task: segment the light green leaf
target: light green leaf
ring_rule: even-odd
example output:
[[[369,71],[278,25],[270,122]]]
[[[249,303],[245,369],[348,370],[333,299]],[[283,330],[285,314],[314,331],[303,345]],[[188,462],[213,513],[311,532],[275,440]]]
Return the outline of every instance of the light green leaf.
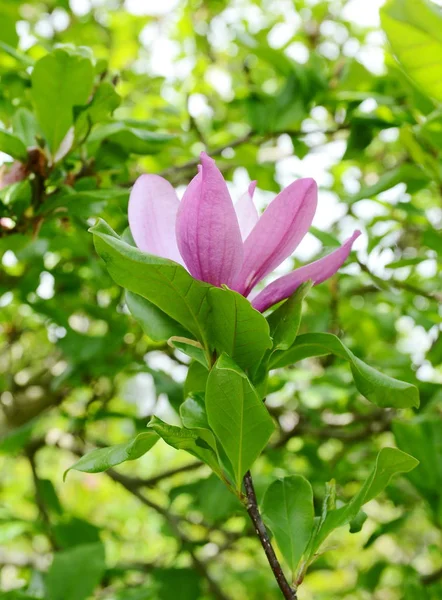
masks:
[[[356,387],[362,395],[375,404],[381,407],[406,408],[419,406],[419,394],[417,388],[412,384],[398,380],[383,374],[366,364],[352,353],[336,336],[326,333],[314,333],[299,336],[292,347],[287,351],[275,353],[271,361],[271,368],[277,368],[286,366],[308,357],[333,354],[349,362]]]
[[[355,519],[364,504],[365,504],[382,492],[395,474],[409,472],[417,466],[419,461],[413,457],[395,448],[383,448],[378,454],[375,466],[373,470],[359,491],[349,503],[337,509],[328,511],[325,519],[315,537],[311,552],[311,556],[315,552],[330,533],[335,529],[349,523]]]
[[[201,395],[196,394],[192,397],[188,397],[180,406],[180,415],[184,426],[189,429],[196,428],[210,429],[208,423],[204,399]]]
[[[27,159],[27,150],[25,144],[17,137],[11,133],[0,129],[0,151],[5,153],[18,160],[24,163]]]
[[[267,322],[263,315],[254,309],[248,300],[236,292],[226,289],[212,287],[209,291],[208,298],[211,309],[209,324],[210,328],[210,339],[212,347],[217,350],[218,354],[225,352],[243,369],[258,365],[266,350],[272,346]]]
[[[188,331],[162,311],[150,301],[133,292],[127,291],[125,296],[127,305],[132,315],[140,324],[143,330],[148,336],[152,340],[157,342],[166,341],[173,336],[181,336],[186,337],[190,335]]]
[[[437,100],[442,101],[442,79],[441,75],[442,53],[442,9],[427,0],[390,0],[381,11],[381,22],[392,48],[394,54],[408,76],[416,82],[423,92]]]
[[[170,260],[147,254],[123,241],[101,218],[94,227],[90,230],[94,237],[95,246],[98,253],[105,262],[108,270],[115,282],[130,291],[140,295],[150,301],[170,317],[179,323],[194,335],[204,346],[207,345],[205,328],[209,310],[207,295],[210,288],[208,284],[193,279],[187,271],[180,265]]]
[[[153,417],[147,426],[155,431],[167,444],[178,450],[184,450],[204,462],[219,476],[223,479],[223,475],[218,460],[216,449],[216,442],[212,432],[208,430],[200,428],[194,429],[182,428],[167,424],[157,417]]]
[[[106,471],[108,469],[127,461],[135,460],[139,458],[151,449],[158,440],[158,436],[149,430],[148,432],[142,432],[129,442],[103,448],[99,448],[92,451],[85,455],[81,458],[64,473],[64,479],[70,470],[75,470],[90,473],[97,473]]]
[[[169,345],[179,350],[191,358],[198,362],[207,369],[209,368],[208,357],[204,349],[200,343],[194,340],[184,337],[180,337],[172,336],[168,341]]]
[[[291,569],[293,574],[297,572],[297,567],[306,549],[313,530],[314,520],[313,490],[309,482],[302,476],[295,475],[272,482],[264,495],[263,510],[265,520],[272,532],[280,550]]]
[[[19,107],[12,117],[12,128],[15,136],[19,137],[26,147],[32,147],[36,145],[36,136],[38,133],[38,128],[35,116],[31,111],[23,107]]]
[[[294,342],[298,333],[301,320],[302,308],[302,302],[311,289],[313,284],[310,280],[304,283],[278,308],[267,318],[270,328],[270,333],[273,340],[273,346],[274,350],[286,350],[290,348]]]
[[[16,29],[16,19],[8,12],[6,3],[0,9],[0,21],[1,25],[0,30],[0,40],[10,46],[14,48],[17,46],[19,39]]]
[[[32,86],[32,93],[38,120],[51,152],[54,157],[63,139],[74,122],[73,107],[85,104],[92,90],[94,75],[94,69],[91,60],[83,54],[72,52],[65,48],[59,48],[42,58],[36,63],[31,76]]]
[[[209,374],[206,391],[206,408],[209,424],[219,441],[232,465],[237,491],[241,488],[242,477],[255,461],[267,443],[274,429],[274,424],[261,399],[245,374],[227,355],[223,354],[218,360]]]
[[[106,568],[104,548],[102,542],[80,545],[55,554],[53,561],[46,578],[47,600],[85,600],[90,597],[100,582]]]

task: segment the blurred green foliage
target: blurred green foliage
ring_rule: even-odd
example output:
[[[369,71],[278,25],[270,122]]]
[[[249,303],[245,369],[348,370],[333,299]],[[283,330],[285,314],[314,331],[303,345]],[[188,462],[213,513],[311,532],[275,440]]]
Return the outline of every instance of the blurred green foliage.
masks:
[[[338,276],[314,289],[306,299],[299,333],[326,332],[339,336],[355,355],[388,375],[419,386],[421,409],[387,410],[369,404],[358,392],[345,361],[338,356],[312,357],[272,373],[268,405],[278,429],[253,470],[259,500],[273,477],[304,475],[312,485],[316,514],[320,514],[326,482],[335,478],[339,502],[349,502],[369,475],[381,448],[396,445],[421,461],[417,469],[393,480],[380,497],[363,507],[368,519],[337,531],[327,544],[334,549],[317,558],[300,589],[299,599],[435,600],[442,597],[441,575],[442,479],[441,419],[442,343],[440,338],[442,189],[441,16],[437,3],[393,0],[382,10],[382,34],[374,5],[354,0],[237,1],[197,0],[158,3],[114,0],[1,0],[0,11],[0,151],[6,153],[0,175],[0,400],[1,406],[0,597],[14,599],[83,600],[88,597],[111,600],[242,598],[271,600],[279,595],[252,527],[237,500],[206,467],[160,441],[140,459],[99,475],[71,472],[63,484],[63,473],[87,450],[121,443],[117,455],[104,457],[113,465],[143,454],[148,417],[152,414],[178,425],[187,368],[186,356],[146,335],[126,310],[123,291],[112,282],[102,261],[96,256],[88,229],[99,215],[121,234],[127,226],[127,191],[141,172],[161,173],[178,187],[193,178],[201,149],[210,151],[238,196],[256,178],[261,205],[297,176],[315,176],[320,186],[318,215],[307,244],[292,262],[296,264],[335,245],[357,226],[365,233],[354,260]],[[203,375],[197,364],[191,367],[192,389],[197,389]]]

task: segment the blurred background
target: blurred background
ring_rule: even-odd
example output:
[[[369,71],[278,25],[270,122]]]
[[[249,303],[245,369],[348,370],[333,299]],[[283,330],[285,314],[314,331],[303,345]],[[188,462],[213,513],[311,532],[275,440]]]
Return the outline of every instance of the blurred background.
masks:
[[[433,600],[441,598],[442,454],[442,342],[440,338],[442,187],[442,118],[435,88],[442,80],[441,39],[426,56],[429,72],[424,84],[416,85],[392,57],[386,39],[389,25],[378,17],[383,0],[190,0],[72,0],[30,1],[0,0],[0,125],[20,139],[21,146],[0,132],[0,457],[0,597],[11,599],[47,598],[51,600],[277,599],[278,592],[246,514],[203,465],[160,442],[142,458],[101,475],[71,472],[63,483],[63,472],[87,450],[126,441],[142,430],[153,413],[176,424],[187,370],[185,355],[149,340],[125,308],[121,289],[114,285],[94,250],[88,228],[101,215],[121,234],[127,225],[128,189],[142,172],[160,173],[177,187],[179,195],[195,173],[200,150],[207,149],[223,172],[236,199],[253,179],[258,181],[256,200],[262,209],[281,188],[300,176],[314,177],[319,185],[319,207],[310,233],[279,272],[316,258],[343,241],[357,227],[363,231],[352,259],[338,276],[314,289],[307,299],[301,331],[328,331],[339,335],[355,354],[385,373],[419,385],[422,409],[397,413],[372,407],[355,389],[347,364],[330,357],[311,359],[272,374],[268,404],[280,428],[254,470],[258,497],[272,476],[301,473],[311,481],[319,508],[324,496],[324,483],[335,478],[341,500],[352,496],[366,477],[380,447],[396,445],[422,462],[409,476],[395,479],[382,496],[366,506],[368,518],[359,533],[339,530],[312,568],[299,592],[299,600]],[[75,139],[52,161],[41,132],[42,110],[33,92],[32,68],[58,44],[69,44],[72,54],[87,56],[94,64],[94,103],[75,115]],[[54,87],[44,102],[48,120],[60,101],[69,102],[71,71],[49,72]],[[29,157],[19,161],[23,143]]]

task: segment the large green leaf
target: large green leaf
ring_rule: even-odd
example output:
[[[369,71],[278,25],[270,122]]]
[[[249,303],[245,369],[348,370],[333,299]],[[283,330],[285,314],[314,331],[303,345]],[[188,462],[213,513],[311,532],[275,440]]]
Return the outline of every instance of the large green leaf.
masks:
[[[18,160],[24,162],[27,160],[27,152],[25,144],[21,140],[21,139],[10,133],[4,130],[0,130],[0,151],[5,153]]]
[[[103,576],[106,567],[105,560],[104,547],[102,542],[80,545],[55,554],[53,561],[46,578],[47,600],[85,600],[90,597]]]
[[[295,475],[272,482],[266,492],[263,501],[263,511],[265,520],[272,532],[279,548],[294,574],[296,573],[297,567],[306,549],[313,530],[314,520],[313,490],[309,482],[303,476]]]
[[[152,429],[168,444],[178,450],[184,450],[203,461],[219,476],[223,478],[221,467],[220,468],[216,448],[216,442],[212,432],[210,430],[201,428],[190,429],[177,427],[166,423],[157,417],[153,417],[149,423],[148,427]]]
[[[274,429],[274,424],[265,406],[244,372],[227,355],[223,354],[212,369],[207,380],[206,397],[206,408],[209,424],[219,441],[231,463],[235,477],[236,489],[240,490],[243,476],[250,468],[267,443]]]
[[[381,407],[405,408],[419,406],[419,394],[417,388],[412,384],[395,379],[379,372],[365,363],[354,355],[335,335],[326,333],[313,333],[299,336],[292,347],[288,350],[283,352],[276,352],[272,358],[270,367],[277,368],[286,366],[308,357],[333,354],[348,361],[350,364],[355,384],[360,393],[373,403]]]
[[[208,290],[212,287],[205,283],[193,279],[182,266],[170,260],[147,254],[123,241],[101,218],[96,225],[90,230],[94,236],[95,247],[98,253],[105,262],[108,270],[115,282],[128,290],[145,298],[192,333],[203,345],[207,347],[207,338],[205,329],[208,315],[210,310],[207,298]]]
[[[355,519],[359,512],[362,506],[378,495],[388,484],[394,475],[400,473],[406,473],[414,469],[420,462],[413,457],[395,448],[383,448],[379,453],[377,457],[375,467],[359,491],[352,499],[349,503],[337,509],[328,511],[316,534],[309,554],[313,555],[322,543],[331,532],[337,528],[346,525]]]
[[[32,93],[38,120],[52,154],[54,156],[66,134],[74,121],[73,107],[85,104],[91,92],[94,78],[94,69],[91,59],[84,53],[74,52],[67,48],[57,48],[36,63],[32,73]]]
[[[442,10],[433,3],[427,0],[390,0],[381,11],[381,20],[394,54],[409,77],[413,79],[424,92],[437,100],[442,101]]]
[[[217,350],[218,354],[225,352],[243,369],[258,365],[266,350],[273,345],[269,333],[269,326],[263,315],[254,309],[248,300],[236,292],[226,289],[212,287],[209,291],[208,299],[211,307],[210,324],[211,345]]]
[[[157,441],[159,436],[149,430],[148,432],[142,432],[129,442],[108,447],[95,449],[82,457],[65,472],[65,477],[70,470],[74,470],[91,473],[99,473],[124,462],[134,460],[139,458],[151,449]]]

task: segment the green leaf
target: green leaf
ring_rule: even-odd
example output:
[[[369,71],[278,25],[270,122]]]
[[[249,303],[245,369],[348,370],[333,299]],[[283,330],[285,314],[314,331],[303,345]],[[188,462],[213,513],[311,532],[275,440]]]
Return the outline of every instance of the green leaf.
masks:
[[[422,189],[430,179],[419,166],[412,164],[405,163],[387,171],[380,176],[377,182],[369,186],[362,186],[359,192],[352,195],[345,199],[349,203],[354,203],[360,200],[372,198],[383,192],[392,188],[400,183],[406,183],[408,193]]]
[[[325,519],[321,525],[318,532],[315,537],[311,552],[311,556],[315,552],[332,531],[353,521],[357,516],[363,505],[378,495],[388,484],[394,475],[400,473],[407,473],[416,467],[419,461],[413,457],[395,448],[383,448],[379,453],[377,457],[375,467],[359,491],[349,503],[337,509],[328,511]]]
[[[442,520],[439,513],[442,503],[442,422],[439,416],[424,415],[408,422],[398,421],[393,422],[393,431],[398,445],[402,450],[412,453],[419,461],[419,466],[407,476],[410,481],[427,501],[438,518]]]
[[[201,428],[192,429],[179,427],[167,424],[157,417],[154,416],[147,426],[152,429],[169,445],[178,450],[184,450],[207,464],[217,475],[223,479],[223,474],[219,464],[216,448],[216,442],[212,432],[208,430]]]
[[[64,473],[64,479],[70,470],[73,470],[90,473],[99,473],[127,461],[135,460],[139,458],[151,449],[158,440],[158,436],[150,431],[148,432],[142,432],[129,442],[103,448],[93,450],[81,458]]]
[[[25,144],[17,137],[11,133],[0,129],[0,151],[5,153],[18,160],[22,162],[27,162],[27,150]]]
[[[64,48],[59,48],[42,58],[36,63],[31,76],[32,86],[32,93],[38,120],[53,157],[74,121],[73,107],[85,104],[92,90],[94,75],[94,69],[91,60],[83,54],[71,52]]]
[[[426,0],[390,0],[381,11],[381,22],[392,48],[394,54],[408,76],[416,82],[423,92],[437,100],[442,101],[442,81],[440,67],[442,60],[442,10],[434,4]]]
[[[132,315],[140,324],[143,330],[151,340],[159,342],[166,341],[173,336],[181,336],[186,337],[190,335],[188,331],[162,311],[153,303],[139,295],[127,290],[125,298],[127,306]]]
[[[19,107],[12,117],[12,126],[14,134],[15,135],[20,138],[26,147],[31,147],[36,145],[36,137],[38,133],[38,128],[35,116],[31,111],[23,107]]]
[[[228,355],[222,354],[209,374],[206,391],[206,408],[209,424],[220,442],[232,466],[235,477],[236,490],[240,490],[243,476],[251,467],[267,443],[274,429],[274,424],[265,406],[247,377]]]
[[[291,569],[295,575],[299,563],[306,549],[313,530],[314,520],[313,490],[309,482],[302,476],[295,475],[272,482],[266,492],[263,501],[263,511],[265,520],[272,532],[280,550]]]
[[[207,369],[209,368],[208,357],[200,343],[188,338],[182,337],[178,337],[174,336],[168,340],[169,344],[174,347],[186,354],[186,355],[200,363],[201,365]]]
[[[14,48],[17,46],[19,39],[16,29],[16,18],[13,18],[12,15],[7,12],[7,5],[3,5],[0,10],[0,21],[1,25],[0,30],[0,40],[10,46]]]
[[[104,547],[102,542],[77,546],[71,549],[56,553],[46,578],[47,600],[85,600],[90,597],[100,582],[106,568],[105,561]]]
[[[207,296],[210,286],[203,282],[193,279],[187,271],[180,265],[170,260],[147,254],[123,241],[101,218],[94,227],[90,229],[94,236],[95,247],[98,253],[105,262],[111,276],[117,284],[147,299],[193,334],[203,345],[207,345],[205,327],[209,311]]]
[[[272,346],[267,322],[263,315],[254,309],[248,300],[236,292],[226,289],[212,287],[209,291],[208,298],[211,309],[210,322],[210,340],[213,347],[220,354],[225,351],[243,370],[258,365],[266,350]]]
[[[270,328],[270,334],[273,339],[273,346],[274,350],[286,350],[290,348],[294,342],[298,333],[301,320],[302,308],[302,302],[311,289],[313,284],[309,281],[304,283],[278,308],[267,318]]]
[[[189,429],[196,428],[210,429],[207,417],[204,398],[201,396],[196,394],[192,397],[188,397],[180,406],[180,415],[184,426]]]
[[[121,99],[114,87],[111,83],[104,81],[98,86],[92,99],[89,104],[80,108],[75,121],[75,139],[80,140],[86,136],[93,125],[107,119],[120,104]]]
[[[406,408],[419,406],[419,396],[418,389],[412,384],[398,380],[383,374],[366,364],[352,353],[336,336],[326,333],[314,333],[299,336],[292,347],[287,351],[275,353],[271,361],[271,368],[278,368],[293,364],[300,360],[314,356],[323,356],[329,354],[333,354],[349,362],[356,387],[360,393],[373,403],[381,407]]]
[[[193,361],[190,365],[188,371],[186,379],[184,386],[184,396],[192,395],[196,393],[203,395],[205,391],[208,375],[208,370],[197,361]]]
[[[95,142],[100,142],[104,140],[108,140],[121,147],[127,152],[141,155],[157,153],[168,143],[176,137],[169,134],[146,130],[145,128],[132,126],[123,122],[111,122],[95,128],[88,140],[91,144]]]

